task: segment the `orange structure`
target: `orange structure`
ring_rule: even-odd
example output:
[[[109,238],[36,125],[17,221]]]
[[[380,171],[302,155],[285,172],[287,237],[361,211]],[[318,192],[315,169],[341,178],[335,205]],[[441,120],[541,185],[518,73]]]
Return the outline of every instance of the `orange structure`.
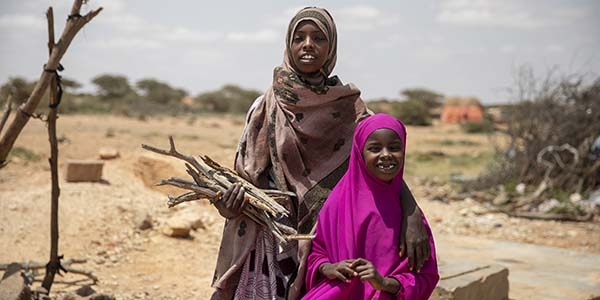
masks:
[[[484,109],[479,100],[475,98],[469,97],[452,97],[446,99],[440,118],[442,122],[450,123],[469,122],[483,122],[484,118]]]

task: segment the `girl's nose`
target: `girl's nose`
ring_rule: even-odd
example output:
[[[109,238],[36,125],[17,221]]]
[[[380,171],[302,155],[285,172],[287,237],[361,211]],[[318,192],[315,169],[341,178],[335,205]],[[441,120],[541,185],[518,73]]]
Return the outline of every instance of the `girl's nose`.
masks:
[[[308,48],[312,49],[313,47],[313,42],[312,40],[308,35],[304,40],[302,45],[303,49],[307,49]]]
[[[385,149],[382,149],[382,152],[381,157],[384,158],[389,158],[391,157],[391,153],[387,148],[383,148]]]

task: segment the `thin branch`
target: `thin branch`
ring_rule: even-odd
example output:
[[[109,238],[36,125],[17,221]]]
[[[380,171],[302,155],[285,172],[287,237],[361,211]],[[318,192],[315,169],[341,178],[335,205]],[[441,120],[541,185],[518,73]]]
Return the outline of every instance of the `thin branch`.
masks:
[[[196,193],[193,192],[189,192],[176,197],[170,196],[168,196],[168,200],[167,204],[169,208],[173,207],[181,203],[186,202],[198,200],[203,198],[202,196]]]

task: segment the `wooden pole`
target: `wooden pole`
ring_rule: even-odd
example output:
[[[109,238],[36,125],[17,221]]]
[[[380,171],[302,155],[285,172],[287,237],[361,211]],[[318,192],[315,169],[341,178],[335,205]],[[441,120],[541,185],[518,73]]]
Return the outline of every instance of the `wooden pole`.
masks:
[[[46,267],[46,273],[41,286],[49,293],[54,280],[55,274],[60,272],[62,268],[60,260],[62,258],[58,254],[59,226],[58,225],[58,211],[60,190],[58,180],[58,146],[56,134],[56,126],[57,112],[60,99],[57,99],[58,71],[54,71],[55,76],[50,81],[49,109],[48,121],[48,133],[50,145],[50,157],[49,162],[51,170],[51,216],[50,228],[51,234],[50,259]],[[49,7],[46,14],[48,25],[48,43],[49,55],[51,55],[55,44],[53,9]]]

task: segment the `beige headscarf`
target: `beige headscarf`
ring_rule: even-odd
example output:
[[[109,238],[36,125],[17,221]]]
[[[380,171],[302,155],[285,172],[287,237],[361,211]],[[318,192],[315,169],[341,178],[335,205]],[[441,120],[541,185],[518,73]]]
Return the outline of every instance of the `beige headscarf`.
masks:
[[[236,170],[254,183],[264,186],[270,174],[279,190],[291,190],[299,196],[295,207],[302,204],[307,191],[345,162],[349,155],[352,137],[357,118],[365,114],[365,106],[360,97],[360,90],[352,84],[343,85],[337,77],[329,77],[337,61],[337,33],[334,21],[325,9],[311,7],[300,10],[290,22],[286,37],[286,47],[283,64],[275,69],[272,87],[268,89],[261,104],[251,115],[236,161]],[[327,58],[319,74],[311,75],[299,73],[291,58],[291,43],[293,35],[299,23],[306,20],[314,22],[327,36],[330,48]],[[297,216],[297,222],[303,218],[301,214]]]

